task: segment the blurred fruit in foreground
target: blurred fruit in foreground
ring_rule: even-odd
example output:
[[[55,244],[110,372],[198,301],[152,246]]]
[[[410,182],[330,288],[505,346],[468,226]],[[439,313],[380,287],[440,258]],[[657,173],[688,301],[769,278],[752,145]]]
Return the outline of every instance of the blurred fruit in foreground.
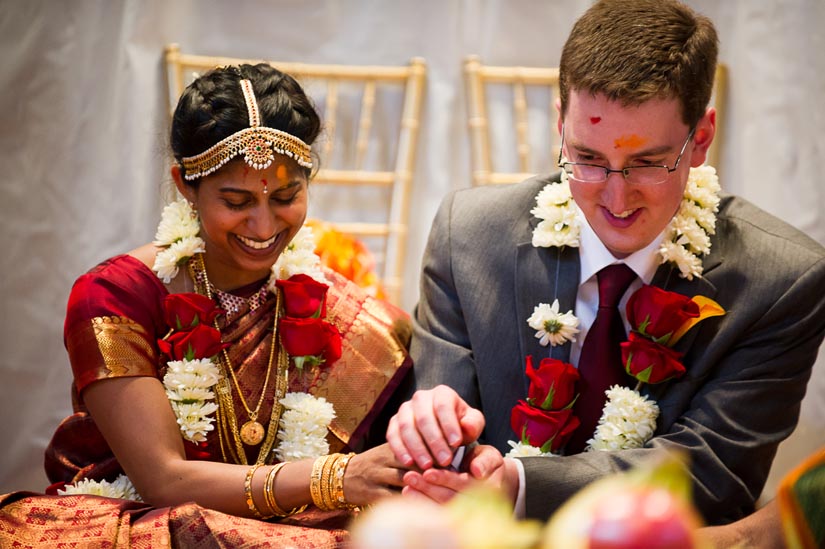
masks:
[[[385,500],[362,514],[353,524],[351,531],[353,548],[360,549],[525,549],[536,547],[541,530],[540,524],[534,521],[519,521],[514,518],[511,504],[499,492],[483,487],[478,487],[457,496],[444,506],[423,499],[400,497]]]
[[[674,456],[659,463],[601,479],[586,487],[570,499],[554,514],[543,533],[541,548],[546,549],[627,549],[631,548],[670,549],[698,549],[702,546],[695,533],[702,523],[690,500],[690,480],[683,464]]]

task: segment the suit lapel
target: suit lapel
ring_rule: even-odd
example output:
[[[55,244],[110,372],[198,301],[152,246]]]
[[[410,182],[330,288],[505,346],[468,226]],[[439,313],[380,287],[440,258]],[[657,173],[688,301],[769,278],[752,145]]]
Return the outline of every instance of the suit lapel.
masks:
[[[550,356],[568,362],[570,353],[570,343],[555,347],[542,347],[535,335],[536,331],[527,324],[527,320],[539,303],[551,304],[555,298],[559,300],[561,313],[574,309],[578,287],[580,269],[577,249],[566,247],[562,250],[555,248],[535,248],[530,241],[518,246],[515,261],[515,294],[517,298],[518,331],[520,336],[520,348],[522,356],[532,355],[536,360]]]

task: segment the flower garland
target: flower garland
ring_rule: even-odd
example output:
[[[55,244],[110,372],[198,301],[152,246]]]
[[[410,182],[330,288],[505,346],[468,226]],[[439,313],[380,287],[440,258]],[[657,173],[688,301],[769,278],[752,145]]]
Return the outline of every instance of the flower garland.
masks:
[[[680,354],[670,349],[685,332],[702,319],[726,313],[718,304],[702,296],[690,298],[645,285],[632,295],[627,305],[628,321],[632,328],[628,341],[622,344],[622,360],[627,373],[639,380],[636,390],[613,386],[606,392],[607,400],[593,437],[588,442],[588,450],[611,450],[641,447],[653,434],[659,413],[658,405],[639,393],[642,383],[657,383],[685,374]],[[680,276],[689,280],[702,275],[701,255],[710,253],[710,237],[714,234],[721,188],[713,166],[691,168],[679,210],[666,228],[663,241],[657,251],[661,263],[670,262],[678,268]],[[533,232],[532,243],[535,247],[578,247],[581,227],[566,173],[562,172],[560,182],[547,184],[536,196],[536,205],[530,212],[541,220]],[[568,420],[551,419],[555,410],[532,405],[531,416],[525,415],[525,403],[521,401],[512,409],[511,426],[521,438],[520,442],[508,441],[512,449],[507,456],[552,455],[558,445],[546,446],[546,442],[570,430]],[[558,298],[552,304],[540,303],[527,320],[541,346],[557,346],[575,340],[580,322],[571,310],[561,314]],[[559,369],[539,369],[537,374],[532,374],[530,356],[526,373],[530,378],[551,376],[538,386],[556,383]],[[527,428],[534,430],[536,421],[544,423],[544,432],[539,443],[524,436]],[[530,392],[536,391],[531,380]]]
[[[81,494],[94,495],[111,498],[132,500],[141,502],[143,501],[130,480],[126,475],[121,474],[113,481],[84,479],[72,484],[67,484],[61,489],[56,490],[58,495],[74,495]]]
[[[296,461],[302,459],[322,456],[329,453],[329,445],[326,439],[328,426],[336,416],[333,406],[322,397],[315,397],[308,393],[288,393],[280,402],[285,407],[279,422],[279,429],[277,437],[280,442],[275,452],[278,459],[283,462]]]
[[[653,286],[644,285],[629,298],[626,308],[627,318],[631,328],[628,340],[621,344],[622,362],[627,373],[639,382],[634,390],[615,386],[606,391],[607,399],[593,438],[588,441],[588,450],[608,450],[638,448],[650,439],[655,429],[660,408],[654,402],[641,395],[639,391],[643,383],[656,384],[683,376],[686,371],[680,360],[682,355],[672,348],[688,330],[704,319],[725,314],[725,310],[714,301],[703,296],[689,297]]]
[[[658,251],[661,263],[670,262],[678,268],[680,276],[689,280],[702,275],[702,265],[700,255],[708,255],[711,245],[710,236],[714,234],[721,188],[714,168],[709,165],[691,168],[679,209],[666,228],[664,239]],[[580,236],[580,223],[566,172],[561,171],[561,182],[548,184],[537,194],[535,207],[529,212],[541,220],[534,230],[532,236],[533,247],[578,247]],[[554,302],[553,306],[542,303],[535,307],[533,314],[528,320],[528,325],[537,330],[536,338],[541,339],[541,346],[562,344],[567,341],[576,341],[571,337],[579,331],[569,330],[578,326],[578,320],[570,311],[560,315],[558,305]]]
[[[181,356],[167,363],[168,369],[163,382],[185,440],[197,443],[206,440],[206,433],[214,428],[215,396],[212,387],[218,383],[221,375],[213,357],[218,352],[210,349],[197,358]],[[165,248],[157,253],[153,269],[165,283],[171,281],[194,254],[205,252],[205,242],[198,236],[200,225],[196,214],[186,199],[181,198],[165,207],[156,233],[154,245]],[[315,244],[311,229],[303,226],[273,265],[267,288],[276,293],[281,283],[304,275],[324,287],[312,302],[319,307],[310,316],[319,317],[326,316],[325,303],[326,279],[321,268],[320,258],[314,253]],[[301,448],[307,432],[317,433],[326,431],[335,413],[318,413],[318,409],[324,408],[323,404],[312,404],[315,397],[301,392],[302,398],[286,394],[287,408],[316,410],[302,424],[302,429],[285,429],[278,439],[287,447]],[[323,356],[329,364],[340,356],[340,333],[337,339],[328,335],[333,326],[321,318],[315,318],[310,328],[321,327],[327,334],[320,349],[316,346],[309,349],[320,353],[327,351]],[[305,356],[293,353],[288,344],[284,347],[298,366],[308,360],[315,365],[325,360],[314,355]],[[306,321],[300,327],[285,332],[293,335],[287,339],[300,341],[306,332]],[[290,311],[288,292],[284,289],[288,310],[282,321],[295,321],[294,316],[306,316]],[[215,317],[199,318],[198,326],[208,327]],[[315,427],[311,429],[307,427],[307,421],[315,421]],[[311,447],[319,447],[318,442],[312,442]],[[297,449],[283,454],[295,454]],[[305,282],[300,285],[302,289],[308,286]],[[180,330],[182,325],[178,322],[176,327]]]

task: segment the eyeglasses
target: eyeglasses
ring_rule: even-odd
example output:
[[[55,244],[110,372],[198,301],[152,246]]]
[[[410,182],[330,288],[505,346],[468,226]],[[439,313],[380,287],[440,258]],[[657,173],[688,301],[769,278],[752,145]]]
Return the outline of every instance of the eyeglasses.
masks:
[[[588,183],[602,183],[606,181],[611,173],[621,173],[628,184],[641,186],[648,185],[655,185],[663,183],[667,180],[670,174],[676,171],[687,146],[695,132],[695,127],[690,131],[672,168],[665,165],[654,165],[632,166],[616,169],[611,169],[607,167],[593,164],[573,162],[562,162],[562,151],[559,152],[558,166],[563,169],[570,178],[576,181]],[[564,128],[562,124],[561,146],[564,146]]]

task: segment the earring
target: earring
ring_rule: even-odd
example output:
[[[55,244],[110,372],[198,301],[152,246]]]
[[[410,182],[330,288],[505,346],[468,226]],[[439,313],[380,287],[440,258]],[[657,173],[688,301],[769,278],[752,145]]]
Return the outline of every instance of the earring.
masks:
[[[190,211],[190,215],[189,213],[191,219],[194,220],[198,219],[198,215],[196,206],[193,202],[189,202]]]

